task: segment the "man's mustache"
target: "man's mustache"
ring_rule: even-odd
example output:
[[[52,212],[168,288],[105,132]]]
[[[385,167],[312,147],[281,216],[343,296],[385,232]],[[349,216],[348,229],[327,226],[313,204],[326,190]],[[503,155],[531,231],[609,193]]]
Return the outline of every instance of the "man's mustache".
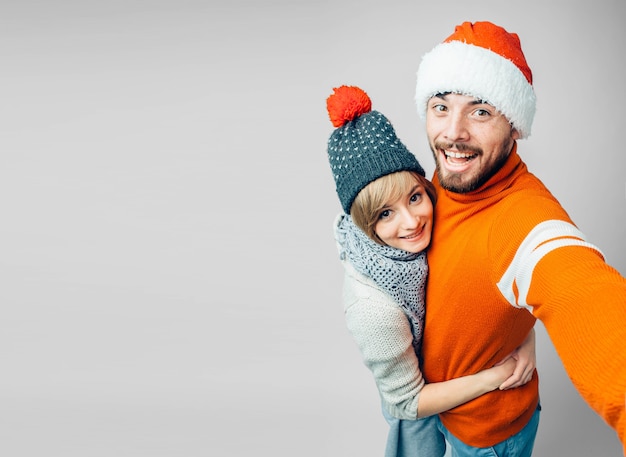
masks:
[[[456,150],[460,152],[470,152],[474,154],[482,155],[483,152],[481,148],[462,143],[455,143],[436,142],[434,145],[435,149],[440,149],[447,150],[452,149]]]

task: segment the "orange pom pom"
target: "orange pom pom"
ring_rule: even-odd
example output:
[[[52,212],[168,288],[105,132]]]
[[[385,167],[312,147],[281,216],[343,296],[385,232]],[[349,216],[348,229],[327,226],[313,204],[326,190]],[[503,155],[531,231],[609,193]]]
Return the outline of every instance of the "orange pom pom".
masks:
[[[334,127],[340,127],[346,123],[362,115],[371,111],[371,101],[368,95],[361,89],[355,86],[344,86],[333,89],[334,93],[327,98],[327,108],[330,119]]]

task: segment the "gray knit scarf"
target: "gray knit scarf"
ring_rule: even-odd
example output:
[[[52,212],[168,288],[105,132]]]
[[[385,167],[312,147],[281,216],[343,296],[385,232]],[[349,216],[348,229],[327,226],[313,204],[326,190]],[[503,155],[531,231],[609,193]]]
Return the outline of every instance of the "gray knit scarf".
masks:
[[[356,226],[349,215],[342,214],[337,217],[335,228],[335,235],[341,260],[348,260],[358,272],[370,278],[396,301],[408,317],[411,325],[413,336],[413,345],[418,356],[422,341],[425,311],[425,287],[428,271],[427,261],[425,252],[412,253],[391,247],[379,244],[370,239],[361,229]]]

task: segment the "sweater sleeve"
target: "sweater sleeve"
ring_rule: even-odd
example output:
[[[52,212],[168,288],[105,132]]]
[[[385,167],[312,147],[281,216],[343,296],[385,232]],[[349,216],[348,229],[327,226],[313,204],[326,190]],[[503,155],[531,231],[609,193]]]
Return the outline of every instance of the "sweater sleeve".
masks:
[[[507,230],[499,230],[494,238],[517,237],[515,230],[520,230],[521,243],[514,243],[518,247],[498,285],[504,297],[514,306],[526,308],[543,323],[570,379],[587,404],[614,429],[626,450],[626,279],[617,270],[606,263],[602,254],[571,221],[558,202],[544,197],[532,199],[526,193],[521,200],[512,200],[509,212],[504,212],[496,227],[507,225]],[[496,247],[506,252],[505,244]]]
[[[586,401],[617,433],[626,450],[626,280],[613,268],[606,264],[599,252],[584,246],[564,246],[549,252],[537,264],[533,272],[527,301],[533,308],[534,315],[542,321],[569,376],[580,394]]]
[[[550,220],[538,210],[557,212],[544,203],[535,205],[534,217],[541,218],[526,235],[497,286],[512,305],[529,309],[544,325],[570,379],[582,397],[597,414],[616,431],[622,443],[626,446],[626,280],[618,271],[607,264],[598,248],[589,242],[573,223],[564,216]],[[516,221],[514,227],[521,227],[529,219],[527,211],[525,219]],[[512,220],[522,212],[508,213],[507,219]]]
[[[363,358],[364,363],[372,373],[379,393],[389,413],[396,418],[412,420],[417,418],[417,409],[419,393],[425,384],[412,343],[413,337],[408,319],[398,305],[393,302],[387,294],[377,288],[374,283],[355,271],[349,271],[348,264],[344,286],[344,301],[346,322]]]

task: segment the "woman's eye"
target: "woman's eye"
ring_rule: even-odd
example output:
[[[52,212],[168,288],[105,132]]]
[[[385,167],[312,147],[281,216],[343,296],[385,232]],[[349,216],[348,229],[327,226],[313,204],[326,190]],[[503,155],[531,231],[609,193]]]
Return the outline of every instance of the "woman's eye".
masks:
[[[422,194],[420,193],[416,193],[411,196],[410,200],[412,203],[421,200]]]
[[[384,219],[389,217],[390,213],[390,211],[388,210],[383,210],[379,215],[379,219]]]

